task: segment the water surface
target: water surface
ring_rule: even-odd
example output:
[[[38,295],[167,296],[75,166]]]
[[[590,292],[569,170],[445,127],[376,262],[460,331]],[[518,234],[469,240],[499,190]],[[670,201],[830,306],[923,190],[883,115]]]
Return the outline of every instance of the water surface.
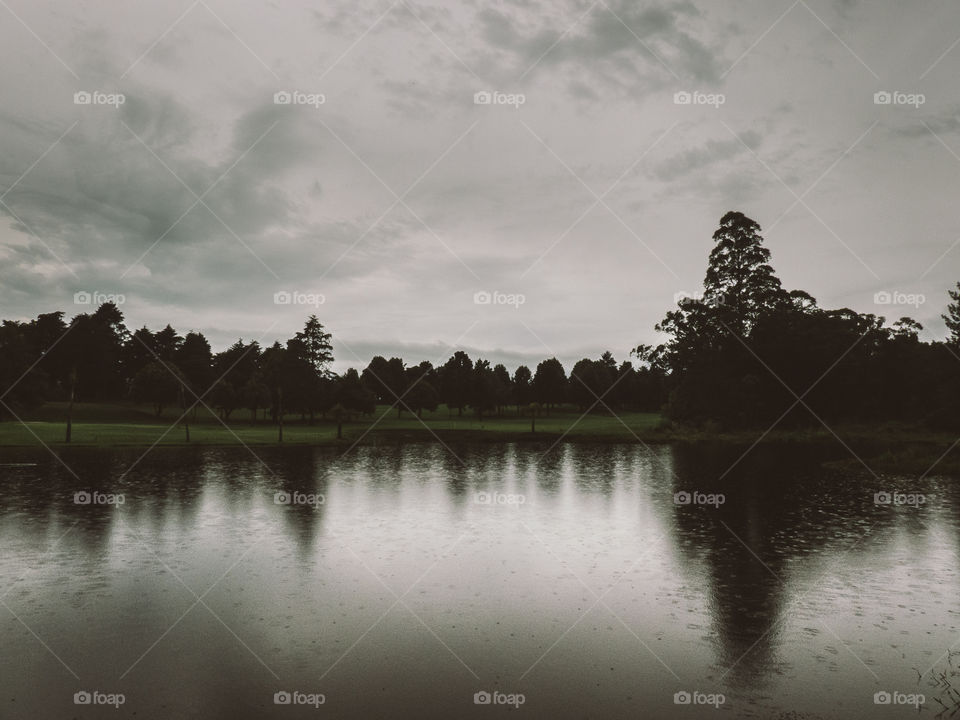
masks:
[[[0,462],[32,464],[0,467],[0,716],[14,718],[117,717],[155,718],[380,717],[458,718],[504,716],[573,718],[670,717],[905,717],[918,712],[912,705],[875,705],[875,692],[923,693],[930,717],[949,699],[932,678],[960,664],[947,650],[960,647],[960,494],[948,480],[844,475],[822,471],[806,453],[756,452],[727,472],[739,453],[631,446],[452,445],[356,448],[346,455],[327,449],[240,449],[70,450],[58,460],[43,452],[5,451]],[[124,696],[120,708],[76,704],[73,694],[85,691]],[[876,491],[922,494],[923,504],[876,504]],[[123,496],[123,504],[76,504],[77,492],[96,492]],[[275,692],[296,692],[323,705],[276,705]],[[498,692],[521,707],[474,704],[478,692]],[[677,504],[676,492],[695,492],[723,504]],[[720,704],[675,704],[676,692]]]

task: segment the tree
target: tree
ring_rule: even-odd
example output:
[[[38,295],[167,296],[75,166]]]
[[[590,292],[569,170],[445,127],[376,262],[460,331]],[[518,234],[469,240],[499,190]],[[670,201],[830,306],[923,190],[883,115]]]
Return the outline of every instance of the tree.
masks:
[[[365,414],[372,414],[376,408],[376,398],[373,392],[364,387],[359,374],[355,369],[349,368],[337,381],[335,391],[335,402],[347,411]]]
[[[43,401],[47,393],[48,379],[44,372],[37,367],[36,360],[39,356],[34,344],[30,326],[16,321],[5,320],[0,327],[0,400],[0,417],[11,415],[18,415],[25,410],[39,406]]]
[[[496,377],[488,360],[478,359],[474,365],[469,396],[469,403],[477,413],[478,417],[482,419],[483,413],[494,408],[496,401]]]
[[[258,341],[253,341],[246,345],[240,338],[238,341],[214,357],[214,372],[219,379],[210,394],[213,405],[220,411],[225,420],[229,419],[230,414],[243,403],[243,389],[258,370],[261,352]]]
[[[493,367],[494,385],[494,401],[497,409],[498,415],[502,415],[503,408],[509,404],[513,396],[513,392],[512,381],[506,367],[502,364],[498,364]]]
[[[361,379],[365,387],[373,392],[379,403],[397,407],[398,417],[404,406],[404,401],[400,401],[408,384],[406,372],[403,361],[395,357],[387,360],[381,356],[375,356],[364,370]]]
[[[532,377],[530,369],[526,365],[521,365],[515,371],[512,384],[513,386],[513,399],[519,414],[521,406],[525,406],[529,404],[532,398],[532,386],[531,388]]]
[[[595,405],[610,407],[614,400],[606,394],[617,380],[618,375],[617,364],[611,352],[606,351],[599,360],[593,361],[584,358],[576,364],[571,372],[569,383],[569,398],[578,404],[582,411]]]
[[[187,382],[180,370],[173,364],[155,360],[149,363],[139,370],[133,380],[131,388],[131,394],[134,402],[152,403],[156,416],[160,416],[165,406],[177,402],[180,396],[181,384]]]
[[[576,363],[571,371],[569,381],[568,398],[577,405],[581,412],[591,406],[596,399],[594,395],[593,387],[599,384],[596,380],[596,372],[595,363],[585,357]]]
[[[61,343],[64,352],[70,359],[70,369],[77,372],[76,393],[78,401],[101,401],[119,399],[126,391],[121,370],[123,350],[129,335],[123,323],[123,315],[114,303],[104,303],[92,315],[82,314],[73,318],[70,329]]]
[[[257,409],[268,406],[271,402],[271,395],[270,390],[265,381],[263,373],[259,370],[250,375],[243,387],[239,389],[239,404],[243,407],[251,410],[251,420],[255,424]]]
[[[406,388],[403,393],[403,405],[412,412],[416,413],[419,418],[422,414],[422,410],[436,411],[439,401],[439,395],[434,380],[435,372],[431,363],[425,360],[418,365],[406,369]]]
[[[448,409],[457,408],[458,415],[462,415],[463,408],[469,404],[473,375],[473,362],[464,351],[456,351],[453,356],[439,369],[440,381],[440,391],[443,402],[447,405]]]
[[[139,371],[155,359],[157,350],[154,334],[145,326],[134,331],[125,344],[123,350],[123,373],[128,380],[132,380]]]
[[[710,254],[705,281],[704,302],[718,310],[722,321],[743,338],[760,316],[786,300],[786,296],[770,264],[770,251],[764,247],[759,224],[740,212],[732,211],[724,215],[713,237],[715,245]]]
[[[318,377],[328,377],[332,374],[328,367],[334,360],[331,342],[332,334],[325,331],[323,326],[315,315],[311,315],[306,323],[303,331],[296,333],[295,337],[302,345],[304,357],[311,366]]]
[[[186,392],[185,399],[187,406],[192,408],[196,414],[197,402],[194,396],[201,398],[209,390],[214,378],[213,373],[213,360],[210,344],[202,334],[197,332],[188,332],[174,357],[174,362],[180,369],[185,377],[190,391]]]
[[[562,364],[555,357],[543,361],[538,364],[532,383],[534,399],[541,405],[552,408],[564,401],[567,384],[567,378]]]
[[[153,338],[155,351],[161,360],[166,361],[173,361],[177,353],[183,344],[184,340],[171,325],[167,324],[163,329],[154,334]]]
[[[759,224],[739,212],[727,212],[713,236],[715,244],[710,254],[704,284],[704,299],[683,298],[655,329],[670,336],[668,341],[653,351],[639,347],[649,359],[654,370],[669,376],[671,388],[667,411],[673,419],[697,422],[707,420],[749,425],[763,417],[757,404],[779,404],[785,388],[772,386],[770,372],[756,357],[765,357],[752,348],[758,335],[757,328],[763,327],[762,334],[779,337],[777,330],[812,312],[816,302],[806,293],[786,294],[769,264],[770,253],[763,245]],[[769,395],[764,396],[763,389],[770,389]]]
[[[283,443],[283,390],[285,374],[285,367],[287,360],[287,350],[277,341],[263,352],[260,363],[264,381],[270,391],[271,399],[271,415],[278,427],[278,442]]]

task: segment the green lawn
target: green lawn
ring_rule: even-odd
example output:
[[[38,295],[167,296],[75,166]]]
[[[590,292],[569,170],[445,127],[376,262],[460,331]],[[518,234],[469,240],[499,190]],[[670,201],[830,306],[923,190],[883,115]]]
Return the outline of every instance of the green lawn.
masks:
[[[657,413],[588,414],[584,416],[571,407],[536,418],[536,434],[530,434],[530,417],[519,417],[512,408],[503,417],[491,416],[480,420],[471,411],[459,416],[444,409],[423,414],[422,422],[407,412],[398,418],[396,410],[381,405],[373,416],[344,422],[342,439],[336,438],[336,423],[319,417],[312,426],[297,416],[285,417],[284,445],[335,445],[346,447],[359,443],[469,440],[479,442],[529,441],[556,442],[561,439],[579,442],[707,443],[750,448],[760,435],[760,430],[711,432],[689,428],[664,428]],[[839,452],[839,460],[832,463],[860,472],[863,465],[846,451],[853,446],[874,471],[922,475],[935,469],[937,473],[960,476],[960,445],[950,433],[932,433],[918,426],[850,426],[833,428],[843,436],[843,445],[825,427],[796,430],[777,429],[764,435],[762,442],[798,444],[813,449],[831,447]],[[123,404],[77,404],[74,409],[72,444],[83,446],[175,446],[185,444],[184,427],[176,424],[179,414],[174,407],[157,416],[147,408]],[[208,411],[202,409],[190,423],[191,445],[268,445],[277,443],[277,427],[263,418],[252,424],[249,412],[235,412],[226,427]],[[0,421],[0,448],[47,445],[55,448],[64,447],[66,407],[64,403],[51,403],[21,416],[23,421]]]
[[[502,417],[492,416],[479,419],[471,411],[459,416],[442,408],[435,412],[424,412],[421,420],[405,412],[399,418],[395,409],[380,405],[373,417],[344,422],[342,443],[350,443],[360,438],[373,442],[380,438],[433,439],[435,433],[445,439],[453,435],[484,438],[519,439],[530,437],[530,417],[517,417],[513,408]],[[180,425],[171,428],[180,414],[174,409],[167,409],[158,417],[148,409],[129,405],[76,404],[73,413],[72,442],[79,445],[130,445],[147,446],[156,442],[169,445],[182,444],[185,440],[185,429]],[[652,413],[620,413],[619,418],[604,414],[583,415],[571,408],[536,418],[536,433],[546,439],[566,434],[570,438],[634,441],[638,435],[647,439],[660,423],[660,415]],[[190,441],[199,444],[267,444],[277,443],[277,427],[260,417],[254,424],[248,411],[233,412],[227,428],[208,412],[202,409],[190,423]],[[15,421],[0,422],[0,446],[58,445],[64,442],[66,409],[64,403],[50,403],[21,417],[25,424]],[[312,426],[296,415],[285,418],[284,442],[294,444],[337,444],[336,423],[319,417]]]

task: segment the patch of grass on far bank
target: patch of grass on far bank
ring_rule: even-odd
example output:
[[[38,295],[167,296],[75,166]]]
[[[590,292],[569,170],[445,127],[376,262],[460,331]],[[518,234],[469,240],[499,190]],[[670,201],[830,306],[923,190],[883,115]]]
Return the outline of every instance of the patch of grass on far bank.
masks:
[[[564,435],[570,439],[634,442],[638,436],[649,438],[660,423],[660,415],[655,413],[583,414],[567,408],[536,417],[536,434],[530,435],[530,417],[520,415],[512,408],[501,416],[494,414],[480,418],[467,410],[462,416],[443,407],[434,412],[424,412],[421,418],[380,405],[374,415],[343,421],[343,439],[336,438],[337,425],[331,418],[316,417],[313,424],[298,416],[285,416],[283,442],[293,444],[326,444],[351,443],[361,439],[372,443],[383,439],[427,440],[457,436],[485,439],[557,438]],[[121,404],[77,404],[73,408],[72,445],[124,445],[181,444],[185,442],[185,430],[181,423],[173,427],[180,414],[175,408],[166,409],[158,416],[144,408]],[[235,411],[225,425],[205,409],[200,409],[195,417],[190,417],[190,442],[200,444],[273,444],[278,440],[277,425],[260,413],[254,423],[250,411]],[[35,411],[21,415],[25,424],[15,421],[0,422],[0,446],[60,445],[64,443],[66,410],[65,403],[49,403]]]

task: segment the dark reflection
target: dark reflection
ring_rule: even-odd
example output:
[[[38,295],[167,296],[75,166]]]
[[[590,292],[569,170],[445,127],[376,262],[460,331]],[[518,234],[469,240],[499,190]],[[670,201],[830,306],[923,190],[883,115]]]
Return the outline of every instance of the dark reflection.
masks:
[[[570,459],[575,481],[583,489],[589,491],[598,491],[609,497],[622,466],[623,448],[604,445],[575,445],[570,447]]]
[[[317,450],[310,448],[296,448],[276,457],[269,457],[270,465],[274,472],[273,485],[268,489],[269,499],[280,512],[286,527],[296,545],[298,558],[303,564],[310,560],[315,550],[317,536],[321,528],[326,506],[328,487],[328,479],[332,457],[329,451]]]
[[[539,490],[548,495],[555,494],[563,484],[564,478],[564,471],[569,459],[570,446],[562,443],[554,445],[551,441],[551,444],[537,444],[528,446],[532,452],[533,458],[531,471],[535,474]]]
[[[138,534],[150,536],[162,531],[165,526],[175,524],[180,533],[187,533],[195,526],[205,486],[208,480],[207,470],[211,462],[211,451],[200,448],[165,448],[157,447],[148,454],[123,454],[116,465],[121,481],[120,487],[128,500],[122,509],[125,522],[136,527]]]
[[[674,497],[662,498],[677,529],[676,546],[688,566],[706,564],[712,615],[717,637],[718,667],[732,685],[747,686],[776,671],[781,632],[791,613],[786,600],[797,600],[796,594],[814,589],[830,574],[828,561],[854,549],[859,555],[890,538],[890,530],[897,524],[920,554],[928,534],[925,528],[926,507],[905,514],[873,503],[876,484],[820,469],[821,458],[807,449],[761,446],[736,463],[746,448],[716,447],[676,449],[673,454],[675,475],[670,493],[682,491],[725,495],[725,502],[718,507],[675,504]]]

